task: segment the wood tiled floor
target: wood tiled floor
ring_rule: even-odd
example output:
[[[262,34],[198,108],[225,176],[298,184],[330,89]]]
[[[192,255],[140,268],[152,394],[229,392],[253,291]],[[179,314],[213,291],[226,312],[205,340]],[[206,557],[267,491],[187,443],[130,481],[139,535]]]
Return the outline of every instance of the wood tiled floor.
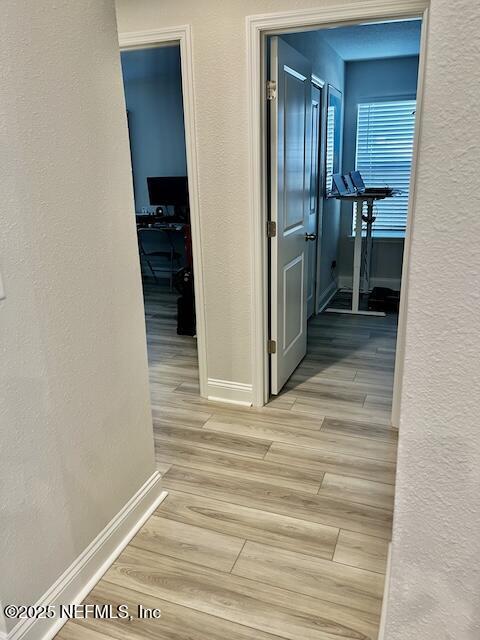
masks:
[[[147,327],[156,456],[169,495],[88,597],[89,602],[161,608],[160,620],[91,620],[69,622],[57,636],[64,640],[92,640],[156,638],[174,640],[316,640],[377,639],[388,544],[391,535],[397,432],[389,427],[397,317],[377,318],[324,313],[309,322],[309,352],[281,395],[263,409],[246,408],[209,402],[199,397],[195,339],[175,335],[175,296],[149,285],[146,289]]]

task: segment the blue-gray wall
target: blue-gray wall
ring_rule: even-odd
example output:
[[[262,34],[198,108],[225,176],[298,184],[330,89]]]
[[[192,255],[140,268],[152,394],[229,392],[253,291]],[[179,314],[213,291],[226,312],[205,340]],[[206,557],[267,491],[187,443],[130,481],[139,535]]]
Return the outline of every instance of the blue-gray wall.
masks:
[[[345,74],[345,63],[332,47],[326,43],[320,32],[312,31],[285,35],[281,37],[311,61],[313,73],[326,83],[334,86],[344,94]],[[340,235],[340,202],[333,199],[324,200],[321,235],[320,262],[320,302],[325,294],[327,296],[333,280],[331,269],[331,264],[334,259],[338,262],[338,251]],[[323,97],[326,99],[326,90]]]
[[[126,103],[129,116],[129,123],[134,180],[136,212],[141,212],[144,207],[153,210],[149,202],[146,178],[150,176],[183,176],[187,174],[186,165],[185,140],[181,78],[180,51],[178,46],[172,46],[142,50],[121,52],[121,57]]]
[[[361,102],[392,99],[414,99],[416,95],[418,68],[418,56],[364,61],[347,62],[345,76],[344,130],[343,159],[343,171],[347,172],[355,168],[357,112],[357,105]],[[399,286],[401,275],[403,251],[403,239],[389,239],[375,238],[374,243],[371,275],[374,280],[372,284]],[[339,266],[340,286],[351,286],[353,258],[353,242],[351,238],[352,218],[352,205],[342,202],[341,227],[341,234],[339,252]]]

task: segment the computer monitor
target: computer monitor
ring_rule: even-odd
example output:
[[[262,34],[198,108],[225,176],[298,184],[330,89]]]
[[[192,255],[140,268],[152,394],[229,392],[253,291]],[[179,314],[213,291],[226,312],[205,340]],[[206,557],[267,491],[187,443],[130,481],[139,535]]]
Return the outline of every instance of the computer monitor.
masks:
[[[362,177],[359,171],[351,171],[350,173],[350,177],[356,190],[360,193],[364,192],[365,190],[365,185]]]
[[[332,194],[338,194],[342,196],[348,195],[348,188],[344,180],[344,177],[340,174],[332,174],[332,183],[333,187],[332,190]]]
[[[188,181],[186,176],[176,176],[172,177],[147,177],[147,182],[150,204],[151,206],[166,205],[171,205],[188,208],[189,201],[188,196]]]
[[[356,189],[352,180],[349,174],[344,174],[343,177],[344,182],[346,186],[348,194],[354,194],[356,193]]]
[[[332,194],[337,194],[341,196],[355,195],[356,192],[352,180],[348,174],[333,174],[332,179],[333,187]]]

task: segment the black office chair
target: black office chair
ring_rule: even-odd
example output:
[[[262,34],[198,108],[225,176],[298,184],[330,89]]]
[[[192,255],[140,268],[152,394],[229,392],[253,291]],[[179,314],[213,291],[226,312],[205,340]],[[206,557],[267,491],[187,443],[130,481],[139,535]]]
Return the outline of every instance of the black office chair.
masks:
[[[137,231],[140,261],[146,264],[156,283],[159,281],[157,274],[161,274],[169,280],[170,290],[173,291],[173,279],[176,272],[181,266],[180,262],[181,254],[176,251],[170,232],[165,229],[139,227]],[[163,260],[163,264],[158,264],[159,260]]]

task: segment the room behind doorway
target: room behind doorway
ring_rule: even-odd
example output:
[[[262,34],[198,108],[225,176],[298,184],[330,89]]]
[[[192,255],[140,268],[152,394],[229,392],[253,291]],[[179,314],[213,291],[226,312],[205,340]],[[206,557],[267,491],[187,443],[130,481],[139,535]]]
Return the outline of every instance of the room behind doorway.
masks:
[[[270,183],[271,202],[270,215],[275,233],[270,236],[270,389],[275,402],[290,402],[293,409],[306,405],[317,407],[319,415],[327,416],[338,410],[346,417],[390,423],[395,363],[395,349],[404,242],[408,219],[410,177],[413,160],[421,20],[406,20],[283,34],[269,38],[268,79],[275,91],[267,97],[269,119]],[[353,189],[354,198],[341,198],[333,176],[360,170],[368,187],[392,186],[392,197],[375,197],[373,205],[373,225],[366,222],[367,206]],[[323,109],[318,117],[319,143],[312,134],[315,127],[313,78],[321,78]],[[313,192],[321,202],[316,230],[309,225]],[[310,305],[310,291],[315,290],[315,304]],[[316,286],[312,287],[311,278],[316,276]],[[357,290],[359,306],[354,305]],[[317,159],[319,172],[311,158]]]

